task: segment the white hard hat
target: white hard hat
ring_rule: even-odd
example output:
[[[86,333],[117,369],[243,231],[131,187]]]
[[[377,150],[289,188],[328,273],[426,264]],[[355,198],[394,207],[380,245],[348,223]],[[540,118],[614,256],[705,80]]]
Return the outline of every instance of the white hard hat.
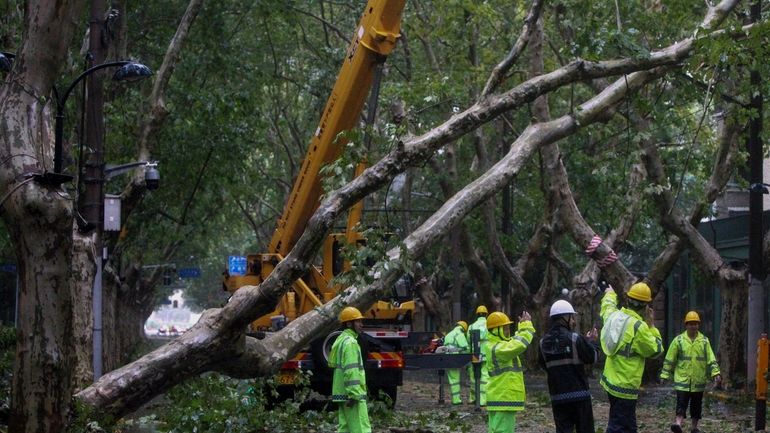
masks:
[[[551,306],[550,313],[550,318],[557,315],[568,314],[576,314],[575,310],[569,302],[565,300],[558,300]]]

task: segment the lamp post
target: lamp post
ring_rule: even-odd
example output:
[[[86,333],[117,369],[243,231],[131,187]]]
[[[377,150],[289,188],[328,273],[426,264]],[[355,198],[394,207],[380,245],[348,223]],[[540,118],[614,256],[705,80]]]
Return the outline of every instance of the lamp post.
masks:
[[[55,134],[54,165],[53,172],[47,172],[35,176],[35,179],[40,183],[52,185],[60,185],[73,179],[73,176],[62,173],[63,147],[64,109],[67,100],[72,91],[79,82],[89,75],[102,69],[113,67],[120,67],[113,76],[113,80],[120,81],[136,81],[151,76],[152,72],[148,67],[142,64],[131,61],[116,61],[104,63],[91,67],[79,75],[67,88],[64,93],[60,96],[56,93],[56,101],[57,111],[55,119]]]
[[[15,57],[15,55],[11,53],[5,52],[0,51],[0,71],[5,72],[9,72],[11,69],[13,60]]]
[[[761,194],[769,194],[770,192],[768,189],[769,186],[770,188],[770,184],[762,182],[756,182],[758,183],[753,183],[751,184],[749,189],[750,193]]]

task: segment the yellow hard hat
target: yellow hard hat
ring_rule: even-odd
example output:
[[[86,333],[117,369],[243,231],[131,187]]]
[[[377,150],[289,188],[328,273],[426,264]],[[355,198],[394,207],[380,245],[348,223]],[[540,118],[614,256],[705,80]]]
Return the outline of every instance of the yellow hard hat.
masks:
[[[475,311],[477,315],[482,314],[488,314],[488,312],[487,308],[483,305],[479,305]]]
[[[340,322],[343,323],[356,320],[363,319],[361,312],[357,308],[353,307],[345,307],[340,314],[339,319]]]
[[[647,284],[643,282],[639,282],[631,286],[627,294],[628,297],[635,300],[643,302],[648,302],[652,301],[651,293],[651,289]]]
[[[487,329],[490,330],[502,326],[508,325],[513,323],[505,313],[501,312],[492,312],[487,319]]]
[[[695,311],[689,311],[686,315],[684,320],[685,324],[689,322],[700,322],[700,318],[697,312]]]
[[[461,321],[456,322],[456,325],[458,325],[462,327],[464,331],[467,331],[468,327],[468,323],[464,321],[461,320]]]

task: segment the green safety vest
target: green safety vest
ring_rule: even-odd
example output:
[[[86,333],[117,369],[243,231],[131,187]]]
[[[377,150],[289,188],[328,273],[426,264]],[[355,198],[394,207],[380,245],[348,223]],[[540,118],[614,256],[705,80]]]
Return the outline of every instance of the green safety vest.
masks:
[[[603,351],[607,356],[600,383],[607,392],[617,398],[637,400],[646,358],[653,358],[659,356],[664,352],[660,332],[654,327],[649,327],[635,311],[626,308],[618,309],[617,304],[617,295],[613,292],[609,292],[602,297],[601,314],[604,324],[601,331],[601,344]]]
[[[444,346],[450,346],[459,349],[460,353],[469,353],[469,344],[464,331],[462,327],[458,325],[447,334],[444,338]]]
[[[674,374],[674,389],[679,391],[696,392],[704,392],[708,380],[720,374],[720,370],[708,338],[699,332],[695,339],[691,341],[686,331],[674,338],[668,349],[661,374],[661,379],[669,379],[673,369]]]
[[[526,395],[521,361],[518,356],[527,349],[536,333],[531,321],[523,321],[518,324],[517,333],[511,338],[500,337],[490,332],[486,346],[486,366],[489,372],[489,378],[486,394],[488,411],[520,411],[524,409]],[[496,329],[502,331],[501,327]]]
[[[331,349],[329,357],[329,367],[334,369],[332,388],[332,401],[339,402],[344,402],[350,400],[366,400],[367,391],[364,368],[360,347],[357,340],[357,334],[351,329],[345,329],[337,338],[334,342]]]

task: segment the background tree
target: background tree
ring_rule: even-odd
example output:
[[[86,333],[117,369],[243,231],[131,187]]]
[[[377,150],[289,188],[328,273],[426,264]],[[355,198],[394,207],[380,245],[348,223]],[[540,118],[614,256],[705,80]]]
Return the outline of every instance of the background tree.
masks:
[[[649,267],[672,235],[683,245],[666,256],[669,261],[684,247],[698,254],[697,264],[721,281],[741,281],[740,270],[725,268],[692,229],[705,189],[698,188],[711,173],[713,154],[731,153],[729,135],[707,116],[718,79],[708,91],[695,84],[726,64],[719,53],[756,54],[761,38],[752,32],[710,34],[737,4],[726,0],[707,10],[704,4],[670,5],[666,11],[645,0],[618,5],[566,0],[543,8],[506,2],[410,2],[405,13],[402,48],[392,55],[382,98],[405,103],[400,127],[380,117],[374,147],[366,152],[374,165],[362,176],[330,192],[291,254],[260,287],[242,287],[224,307],[208,309],[194,329],[166,346],[112,372],[75,395],[82,406],[102,415],[122,416],[179,381],[213,369],[238,377],[264,376],[315,337],[335,326],[332,319],[343,305],[366,306],[393,284],[405,268],[419,259],[423,273],[453,282],[444,289],[465,305],[492,298],[500,283],[490,279],[505,272],[518,297],[508,308],[514,313],[536,293],[539,306],[549,302],[584,268],[583,291],[591,290],[595,273],[583,252],[596,233],[607,239],[590,257],[599,262],[618,250],[621,258],[604,266],[603,275],[621,288]],[[127,27],[126,51],[155,59],[156,78],[150,94],[121,90],[114,96],[147,103],[153,109],[108,109],[111,159],[151,156],[165,162],[164,189],[147,197],[135,180],[123,190],[131,217],[111,248],[116,298],[138,302],[132,323],[136,330],[150,310],[155,276],[141,273],[142,265],[187,260],[216,263],[211,256],[259,250],[268,236],[334,77],[349,33],[360,11],[358,2],[310,2],[307,6],[269,0],[248,5],[226,3],[200,6],[207,26],[192,26],[184,51],[173,52],[177,20],[195,4],[149,2],[124,13],[150,26]],[[4,187],[3,212],[23,278],[13,412],[13,431],[57,431],[69,422],[75,367],[73,309],[83,310],[81,294],[89,288],[93,261],[76,230],[71,202],[64,191],[37,183],[27,175],[51,166],[50,95],[72,49],[84,3],[77,0],[54,6],[43,0],[28,2],[14,67],[0,89],[0,184]],[[390,228],[394,211],[404,210],[402,238],[365,277],[327,305],[292,322],[285,330],[259,342],[244,335],[246,323],[272,310],[276,301],[315,259],[319,245],[345,209],[367,195],[367,206],[387,211],[367,214],[365,225]],[[489,253],[490,221],[500,219],[499,209],[482,209],[503,187],[513,191],[512,231],[496,233],[508,265]],[[448,268],[436,242],[463,226],[463,261],[474,266]],[[515,42],[528,39],[540,14],[544,45],[534,49]],[[533,65],[541,58],[544,72],[527,75],[517,61],[522,52]],[[389,188],[409,169],[401,191],[406,200],[390,201]],[[636,215],[628,211],[637,187],[652,206],[642,206]],[[432,167],[453,167],[445,190]],[[197,298],[219,306],[218,284]],[[639,180],[637,163],[644,163],[649,183]],[[708,192],[721,189],[716,169]],[[707,16],[695,39],[691,36],[701,15]],[[177,66],[163,74],[162,56]],[[547,95],[547,105],[533,105],[538,97]],[[628,232],[630,216],[641,229]],[[537,109],[551,113],[530,121]],[[652,267],[662,279],[667,266]],[[485,142],[496,147],[483,158]],[[496,64],[497,79],[488,79]],[[384,261],[400,265],[385,269]]]

